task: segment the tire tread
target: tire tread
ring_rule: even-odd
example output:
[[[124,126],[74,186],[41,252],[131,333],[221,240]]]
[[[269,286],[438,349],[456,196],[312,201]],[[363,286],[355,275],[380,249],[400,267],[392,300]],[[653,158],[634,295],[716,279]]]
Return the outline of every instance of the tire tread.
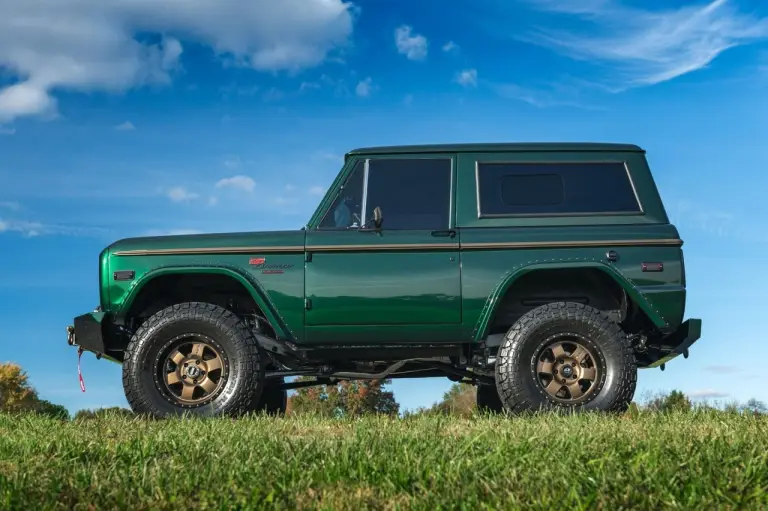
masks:
[[[156,332],[173,322],[188,320],[202,321],[213,325],[221,330],[222,335],[234,340],[235,348],[234,353],[227,353],[232,365],[237,364],[239,373],[245,378],[258,380],[257,384],[250,383],[242,386],[243,390],[217,404],[218,399],[213,401],[214,414],[242,415],[256,408],[260,401],[263,385],[263,367],[261,350],[254,335],[244,322],[232,312],[222,307],[204,302],[185,302],[169,306],[159,311],[146,320],[132,336],[125,351],[122,378],[126,398],[134,413],[156,416],[166,415],[163,411],[156,406],[142,388],[140,380],[140,365],[139,356],[153,342]]]
[[[514,413],[534,411],[538,409],[536,402],[526,391],[521,378],[519,368],[523,366],[523,350],[529,338],[526,334],[543,324],[565,319],[571,322],[586,324],[590,334],[594,336],[607,335],[614,341],[599,345],[606,358],[612,356],[618,358],[620,371],[616,376],[617,385],[609,405],[600,410],[610,412],[621,412],[627,409],[635,393],[637,377],[636,362],[629,338],[617,322],[604,312],[586,305],[570,302],[553,302],[536,308],[523,315],[508,331],[500,348],[495,369],[495,377],[500,397],[506,409]],[[579,409],[584,406],[571,405],[572,408]]]

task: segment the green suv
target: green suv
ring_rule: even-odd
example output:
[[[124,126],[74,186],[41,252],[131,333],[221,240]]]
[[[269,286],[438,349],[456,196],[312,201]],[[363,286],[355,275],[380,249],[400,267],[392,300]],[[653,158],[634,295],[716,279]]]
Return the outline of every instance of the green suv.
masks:
[[[350,151],[340,172],[306,226],[300,230],[133,238],[114,242],[99,254],[100,307],[76,318],[68,329],[68,343],[122,364],[124,390],[133,411],[157,417],[177,414],[232,415],[257,411],[278,414],[285,410],[287,389],[357,379],[440,377],[476,384],[478,406],[484,410],[518,412],[541,409],[624,411],[634,396],[638,368],[658,367],[687,350],[700,337],[701,319],[684,319],[686,291],[682,241],[668,218],[642,149],[633,144],[535,143],[373,147]]]

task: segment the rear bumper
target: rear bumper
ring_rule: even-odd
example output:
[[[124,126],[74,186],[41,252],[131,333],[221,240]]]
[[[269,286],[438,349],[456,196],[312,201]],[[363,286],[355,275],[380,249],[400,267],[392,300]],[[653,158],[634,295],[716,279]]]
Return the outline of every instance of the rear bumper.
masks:
[[[108,325],[105,312],[99,311],[95,311],[78,316],[74,318],[74,324],[67,327],[67,341],[70,346],[77,346],[83,350],[95,353],[99,359],[105,354],[105,330]]]
[[[660,366],[682,354],[686,359],[688,356],[688,350],[701,336],[702,319],[691,319],[684,322],[673,332],[662,339],[661,344],[666,347],[665,351],[667,351],[663,357],[648,366],[649,367],[656,367]]]

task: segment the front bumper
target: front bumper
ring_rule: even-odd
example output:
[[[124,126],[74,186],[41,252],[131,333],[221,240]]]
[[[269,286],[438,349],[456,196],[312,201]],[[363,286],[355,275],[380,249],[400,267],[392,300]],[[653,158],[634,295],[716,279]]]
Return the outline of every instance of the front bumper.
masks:
[[[665,348],[666,354],[661,358],[648,366],[649,368],[661,366],[673,359],[682,354],[686,359],[688,356],[688,350],[701,336],[701,332],[702,320],[693,318],[684,322],[673,332],[662,339],[661,343]]]
[[[106,313],[101,311],[95,311],[78,316],[74,320],[74,324],[67,327],[67,341],[70,346],[77,346],[83,350],[95,353],[97,358],[101,358],[106,352],[105,343]]]

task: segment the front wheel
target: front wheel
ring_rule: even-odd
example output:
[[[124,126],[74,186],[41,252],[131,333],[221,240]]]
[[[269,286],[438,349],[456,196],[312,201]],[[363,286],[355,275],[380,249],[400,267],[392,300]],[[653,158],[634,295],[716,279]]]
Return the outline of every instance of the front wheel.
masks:
[[[188,302],[167,307],[147,319],[133,335],[126,350],[123,366],[123,385],[128,402],[135,413],[159,417],[186,414],[201,416],[229,415],[234,416],[246,413],[258,405],[264,388],[264,368],[261,351],[253,334],[244,322],[230,311],[215,305],[197,302]]]
[[[618,324],[600,310],[577,303],[558,302],[537,307],[524,315],[510,328],[500,348],[497,360],[495,376],[498,391],[505,408],[512,412],[561,409],[619,412],[627,409],[636,390],[637,366],[629,340]]]

